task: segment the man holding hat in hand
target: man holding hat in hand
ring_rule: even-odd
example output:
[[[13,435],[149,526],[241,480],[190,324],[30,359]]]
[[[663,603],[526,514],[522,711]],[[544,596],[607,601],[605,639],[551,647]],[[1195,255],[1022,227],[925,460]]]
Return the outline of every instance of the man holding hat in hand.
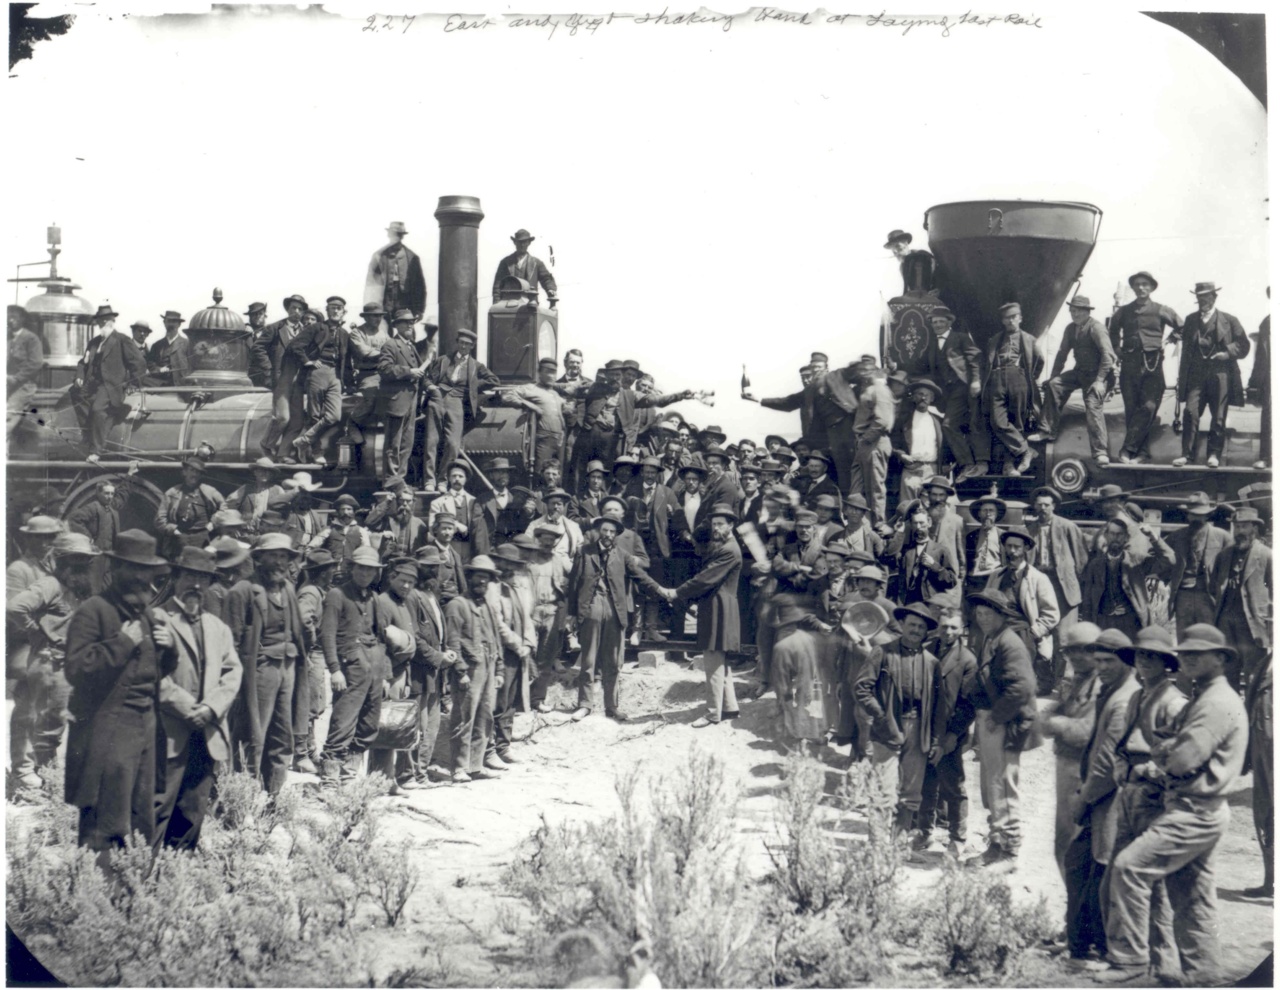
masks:
[[[170,648],[176,656],[175,668],[159,682],[159,709],[166,746],[157,796],[155,845],[192,850],[198,842],[202,824],[211,802],[216,766],[231,759],[231,737],[227,718],[240,689],[243,672],[230,629],[221,619],[203,610],[204,594],[216,578],[215,556],[207,550],[185,546],[172,569],[173,596],[158,610],[171,632]]]
[[[1245,397],[1239,361],[1249,353],[1250,341],[1236,316],[1215,309],[1219,288],[1214,282],[1198,282],[1193,289],[1199,309],[1187,317],[1183,329],[1184,346],[1178,372],[1178,399],[1184,403],[1182,431],[1182,454],[1172,462],[1174,466],[1184,466],[1195,461],[1202,414],[1207,405],[1211,419],[1207,445],[1207,467],[1217,468],[1225,451],[1228,405],[1244,406]]]
[[[481,394],[493,391],[499,384],[498,378],[486,367],[473,357],[477,336],[474,330],[463,328],[457,331],[453,354],[440,354],[430,365],[423,379],[426,396],[429,401],[423,466],[424,488],[429,489],[435,485],[440,466],[451,465],[460,455],[464,431],[482,416]],[[442,478],[439,485],[443,489],[445,483]]]
[[[1151,299],[1151,294],[1159,285],[1150,272],[1140,271],[1129,277],[1129,283],[1137,298],[1116,311],[1110,323],[1111,341],[1120,361],[1120,387],[1123,398],[1127,428],[1118,459],[1124,464],[1150,459],[1150,437],[1158,423],[1158,410],[1165,389],[1164,348],[1178,344],[1181,338],[1183,320],[1174,310]],[[1163,337],[1165,326],[1173,329],[1167,340]]]
[[[1045,383],[1040,414],[1041,431],[1027,438],[1030,442],[1053,441],[1057,438],[1061,409],[1074,391],[1079,388],[1083,395],[1086,424],[1092,455],[1096,463],[1102,466],[1109,464],[1108,437],[1103,405],[1109,388],[1109,380],[1117,370],[1117,360],[1106,330],[1102,324],[1092,317],[1093,307],[1088,297],[1076,294],[1068,305],[1071,321],[1066,329],[1052,368],[1050,379]],[[1069,354],[1074,354],[1075,364],[1071,370],[1063,371]]]

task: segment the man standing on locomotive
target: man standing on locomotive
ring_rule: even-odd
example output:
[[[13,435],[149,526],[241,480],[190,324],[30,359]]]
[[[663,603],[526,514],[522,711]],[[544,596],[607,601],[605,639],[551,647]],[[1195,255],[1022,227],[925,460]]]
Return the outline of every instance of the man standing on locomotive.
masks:
[[[550,308],[555,309],[558,304],[558,289],[554,277],[542,261],[528,253],[529,246],[536,238],[524,229],[519,229],[511,238],[516,248],[514,253],[503,258],[499,264],[494,279],[492,297],[496,302],[500,297],[500,286],[503,279],[513,277],[522,279],[532,287],[541,286],[546,292]]]
[[[1036,383],[1043,368],[1043,362],[1032,336],[1021,329],[1022,311],[1019,303],[1009,302],[999,308],[1003,330],[992,337],[987,346],[987,372],[983,394],[983,403],[992,436],[1001,441],[1015,461],[1007,464],[1006,473],[1015,476],[1025,473],[1037,455],[1025,438],[1026,424],[1037,403]]]
[[[1207,467],[1218,468],[1225,449],[1228,405],[1244,405],[1244,392],[1239,362],[1250,350],[1249,340],[1238,318],[1216,309],[1218,287],[1212,282],[1196,283],[1194,291],[1199,310],[1187,317],[1184,326],[1185,345],[1179,367],[1178,398],[1185,403],[1182,430],[1182,454],[1171,463],[1180,467],[1194,462],[1200,430],[1199,425],[1205,405],[1210,409],[1211,423],[1207,443]]]
[[[1119,309],[1112,318],[1110,332],[1113,348],[1120,356],[1120,386],[1125,409],[1126,433],[1119,455],[1122,464],[1150,460],[1150,437],[1159,422],[1158,411],[1165,387],[1164,348],[1178,343],[1181,338],[1182,320],[1174,310],[1149,298],[1159,284],[1149,272],[1140,271],[1130,277],[1129,282],[1137,298]],[[1167,340],[1163,339],[1164,326],[1172,327],[1172,332]]]
[[[105,448],[107,433],[114,420],[121,416],[127,408],[124,398],[126,392],[139,388],[146,373],[145,357],[134,342],[115,330],[115,320],[118,315],[109,304],[100,307],[93,320],[100,333],[91,340],[77,368],[75,384],[78,395],[75,406],[84,438],[91,450],[86,459],[90,463],[97,464]]]
[[[474,358],[473,353],[477,339],[476,332],[468,328],[458,329],[452,354],[442,354],[431,362],[424,379],[426,395],[429,400],[423,461],[423,487],[428,490],[436,486],[440,469],[452,465],[461,452],[464,431],[481,415],[480,396],[498,387],[499,380],[489,369]],[[447,479],[441,478],[437,484],[441,491],[447,487]],[[413,433],[410,428],[408,440],[412,450]]]
[[[401,309],[394,314],[392,337],[382,346],[379,362],[380,397],[385,407],[384,452],[384,467],[386,490],[397,490],[404,487],[414,441],[418,391],[418,385],[425,371],[418,363],[413,341],[414,315],[409,309]],[[430,455],[423,466],[433,474]]]
[[[947,307],[937,307],[931,312],[930,320],[934,345],[928,349],[930,364],[927,377],[941,387],[942,429],[947,445],[960,469],[956,483],[987,473],[990,454],[990,436],[980,414],[982,355],[970,333],[954,328],[955,314]]]
[[[291,464],[295,460],[289,455],[294,439],[302,430],[303,408],[303,390],[299,380],[301,361],[296,353],[289,350],[289,345],[304,329],[304,317],[308,310],[306,301],[301,295],[292,295],[282,301],[288,317],[265,328],[253,341],[250,360],[251,378],[255,384],[273,390],[271,424],[260,446],[267,456],[276,456],[280,450],[286,451],[282,463]]]
[[[28,411],[35,394],[39,374],[44,364],[43,346],[39,337],[25,326],[29,314],[22,306],[9,305],[7,309],[8,338],[7,393],[8,399],[7,434],[11,437],[18,422]]]
[[[367,272],[364,303],[378,305],[390,315],[405,307],[412,313],[414,322],[426,311],[427,289],[420,258],[402,242],[408,232],[402,221],[392,221],[386,231],[390,242],[373,255]]]

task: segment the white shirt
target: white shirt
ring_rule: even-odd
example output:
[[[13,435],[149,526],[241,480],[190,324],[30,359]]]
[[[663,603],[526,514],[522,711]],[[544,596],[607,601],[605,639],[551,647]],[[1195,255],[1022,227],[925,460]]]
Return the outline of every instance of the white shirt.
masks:
[[[936,429],[931,419],[932,415],[929,411],[921,412],[916,409],[913,413],[910,429],[910,453],[915,457],[927,463],[937,462],[939,456]]]
[[[495,500],[501,509],[505,509],[510,501],[510,492],[505,489],[501,491],[494,490],[494,494]]]
[[[685,493],[684,512],[690,531],[694,530],[695,520],[701,501],[701,495],[696,493]]]

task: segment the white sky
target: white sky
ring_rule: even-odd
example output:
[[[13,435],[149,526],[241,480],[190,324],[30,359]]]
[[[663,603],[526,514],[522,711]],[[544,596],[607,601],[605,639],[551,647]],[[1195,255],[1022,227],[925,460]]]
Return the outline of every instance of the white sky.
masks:
[[[125,16],[83,5],[68,36],[38,46],[3,87],[7,175],[0,269],[41,258],[48,223],[63,227],[61,268],[94,304],[109,300],[129,322],[175,308],[190,317],[219,285],[238,310],[261,298],[279,319],[281,297],[299,291],[315,304],[334,292],[358,303],[366,264],[391,219],[403,220],[425,265],[435,310],[438,196],[479,195],[487,217],[480,230],[480,308],[485,311],[492,272],[518,226],[532,230],[540,258],[553,246],[562,299],[560,349],[582,347],[590,369],[610,357],[637,358],[665,389],[715,388],[717,408],[684,405],[686,415],[737,436],[799,431],[795,415],[769,413],[736,398],[743,363],[758,396],[789,393],[811,349],[827,350],[836,365],[876,347],[880,292],[901,283],[882,243],[891,227],[908,228],[923,245],[922,214],[931,205],[966,198],[1082,199],[1103,208],[1101,236],[1080,288],[1107,312],[1116,284],[1141,267],[1160,279],[1156,298],[1187,314],[1194,281],[1224,284],[1219,304],[1253,331],[1268,309],[1267,114],[1240,82],[1190,38],[1135,12],[1037,4],[1042,29],[1008,26],[899,29],[753,23],[740,14],[727,33],[712,25],[610,24],[594,33],[503,26],[446,35],[442,20],[420,15],[407,30],[362,32],[363,20],[261,7],[201,16]]]

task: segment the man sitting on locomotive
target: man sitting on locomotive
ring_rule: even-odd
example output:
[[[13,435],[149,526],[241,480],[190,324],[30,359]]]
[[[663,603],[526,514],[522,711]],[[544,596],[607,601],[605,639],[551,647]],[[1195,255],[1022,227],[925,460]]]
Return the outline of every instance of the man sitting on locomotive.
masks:
[[[1110,463],[1107,428],[1103,408],[1110,378],[1115,372],[1117,361],[1104,325],[1091,317],[1093,307],[1088,297],[1077,294],[1068,304],[1072,322],[1066,328],[1049,380],[1045,385],[1040,416],[1041,430],[1027,438],[1031,442],[1056,440],[1062,408],[1075,389],[1082,390],[1087,430],[1092,454],[1097,465],[1104,466]],[[1075,357],[1075,368],[1064,372],[1066,357],[1073,352]]]

